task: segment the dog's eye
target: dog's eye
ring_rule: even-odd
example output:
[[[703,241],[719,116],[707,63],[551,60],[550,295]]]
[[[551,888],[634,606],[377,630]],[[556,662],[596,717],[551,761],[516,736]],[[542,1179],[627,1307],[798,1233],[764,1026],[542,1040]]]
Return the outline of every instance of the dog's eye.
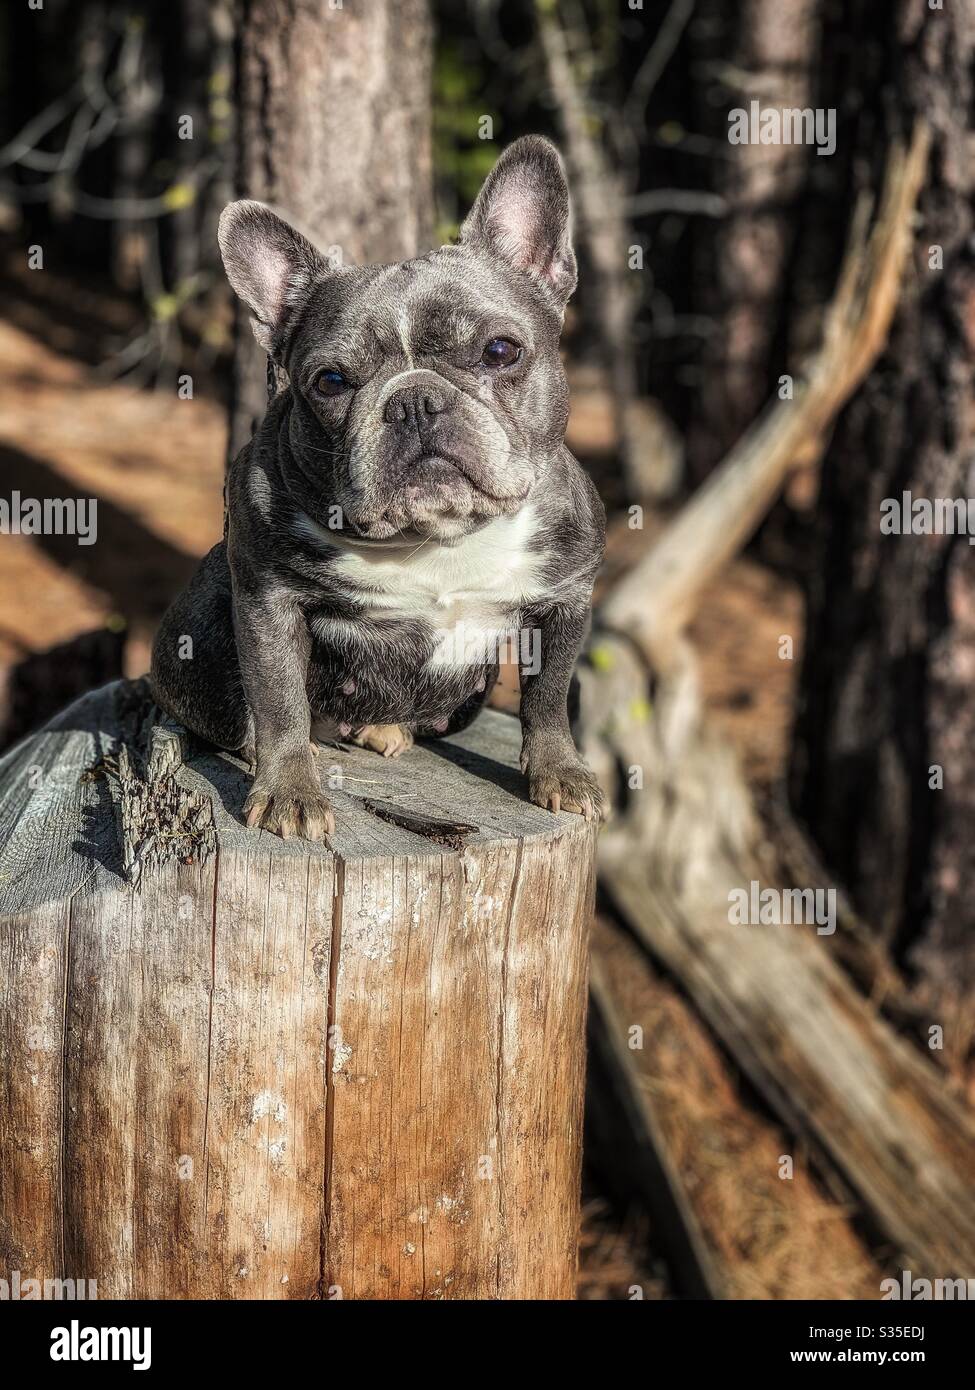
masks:
[[[490,367],[504,367],[512,365],[520,359],[522,350],[520,346],[510,340],[503,338],[496,338],[487,343],[483,351],[481,360],[484,365]]]
[[[338,370],[330,369],[322,372],[318,375],[315,383],[317,391],[324,396],[335,396],[348,389],[350,384]]]

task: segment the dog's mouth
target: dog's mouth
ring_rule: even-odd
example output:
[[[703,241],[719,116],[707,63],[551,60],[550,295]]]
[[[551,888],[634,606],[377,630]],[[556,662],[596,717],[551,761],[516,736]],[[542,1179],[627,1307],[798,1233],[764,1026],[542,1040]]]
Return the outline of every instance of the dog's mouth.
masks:
[[[424,533],[411,527],[398,528],[390,520],[381,519],[368,523],[353,523],[356,532],[352,535],[347,528],[342,535],[343,543],[368,547],[415,544],[426,538]]]
[[[419,496],[428,491],[447,497],[446,510],[450,511],[451,489],[457,493],[454,499],[463,511],[468,511],[471,494],[487,499],[491,503],[506,506],[523,502],[527,496],[530,484],[528,479],[514,478],[508,484],[494,474],[494,470],[477,458],[470,459],[459,453],[441,451],[421,455],[409,465],[403,484],[405,490]]]
[[[530,479],[515,477],[506,485],[492,475],[489,468],[477,461],[468,460],[458,454],[437,452],[421,455],[398,470],[397,482],[377,504],[355,509],[348,518],[358,538],[365,544],[402,543],[435,535],[449,534],[458,528],[469,530],[494,517],[517,510],[527,498],[530,488]]]

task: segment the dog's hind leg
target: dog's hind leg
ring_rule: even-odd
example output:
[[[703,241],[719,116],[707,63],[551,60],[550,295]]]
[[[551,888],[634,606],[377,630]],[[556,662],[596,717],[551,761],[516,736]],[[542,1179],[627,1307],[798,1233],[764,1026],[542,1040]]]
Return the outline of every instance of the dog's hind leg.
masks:
[[[252,759],[253,725],[244,692],[233,628],[233,611],[230,575],[224,546],[221,542],[206,556],[187,588],[180,594],[162,619],[153,646],[150,682],[154,699],[167,713],[207,741]]]
[[[350,736],[350,741],[358,746],[374,750],[387,758],[397,758],[413,746],[414,740],[412,731],[408,726],[400,724],[384,724],[380,725],[368,725],[358,730]]]

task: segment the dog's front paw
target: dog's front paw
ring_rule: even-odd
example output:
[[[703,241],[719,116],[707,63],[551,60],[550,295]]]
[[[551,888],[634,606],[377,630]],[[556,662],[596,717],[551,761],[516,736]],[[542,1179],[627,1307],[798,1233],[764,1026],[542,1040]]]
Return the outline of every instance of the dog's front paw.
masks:
[[[290,776],[280,773],[275,778],[257,778],[244,805],[245,820],[248,827],[265,829],[286,839],[296,836],[310,840],[322,840],[333,833],[335,828],[334,815],[314,776],[308,773]]]
[[[414,742],[412,732],[406,726],[397,724],[387,725],[367,725],[351,736],[351,741],[358,746],[374,750],[387,758],[397,758],[412,747]]]
[[[605,799],[596,777],[573,749],[572,754],[537,758],[529,757],[522,764],[528,779],[530,800],[536,804],[554,812],[565,811],[581,814],[588,820],[605,817]]]

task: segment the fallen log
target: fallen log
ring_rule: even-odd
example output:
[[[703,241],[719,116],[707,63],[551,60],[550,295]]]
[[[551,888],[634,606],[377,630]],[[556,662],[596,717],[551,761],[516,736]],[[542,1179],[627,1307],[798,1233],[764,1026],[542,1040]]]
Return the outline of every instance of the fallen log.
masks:
[[[676,1232],[678,1241],[664,1250],[676,1293],[687,1286],[677,1269],[694,1247],[712,1290],[725,1299],[877,1298],[885,1269],[866,1252],[859,1209],[847,1189],[837,1193],[811,1160],[806,1140],[790,1134],[749,1086],[694,1004],[620,923],[605,912],[596,914],[593,927],[590,1020],[595,1016],[599,979],[611,1000],[634,1097],[651,1114],[655,1148],[671,1170],[685,1211]],[[620,1125],[618,1107],[607,1177],[619,1175],[624,1155],[639,1150]],[[590,1044],[590,1080],[586,1122],[586,1164],[593,1163],[590,1122],[597,1070]],[[658,1201],[659,1187],[649,1183],[641,1203],[634,1183],[626,1205],[639,1211]],[[647,1237],[660,1252],[661,1216],[650,1213]],[[783,1173],[783,1155],[793,1156],[792,1174]]]
[[[626,1041],[628,1028],[617,1009],[611,978],[604,969],[594,943],[590,972],[590,1023],[591,1075],[586,1117],[588,1163],[595,1151],[597,1165],[612,1151],[612,1162],[605,1167],[617,1201],[638,1204],[650,1218],[650,1235],[657,1249],[666,1259],[678,1296],[693,1299],[722,1298],[721,1280],[678,1172],[673,1164],[649,1097],[643,1090]]]
[[[678,751],[668,742],[676,721],[666,707],[649,714],[632,693],[646,686],[646,669],[631,646],[601,637],[597,665],[584,671],[582,710],[613,710],[613,719],[584,721],[585,742],[593,762],[638,773],[640,785],[599,839],[599,880],[619,913],[654,959],[678,980],[741,1070],[788,1129],[809,1142],[820,1172],[840,1177],[847,1191],[854,1193],[875,1235],[915,1273],[927,1277],[965,1277],[975,1265],[975,1211],[970,1196],[975,1175],[975,1128],[969,1111],[952,1096],[940,1072],[903,1040],[857,990],[842,967],[831,936],[817,936],[815,925],[745,923],[732,919],[730,894],[781,885],[767,881],[759,821],[729,746],[704,723],[688,731]],[[803,884],[808,890],[836,888],[828,881]]]
[[[159,719],[140,686],[120,683],[87,696],[0,761],[0,1055],[0,1265],[29,1277],[96,1279],[99,1298],[561,1298],[573,1295],[578,1217],[588,931],[592,903],[594,829],[577,816],[551,814],[527,803],[517,768],[518,722],[489,711],[463,734],[416,749],[398,763],[353,748],[323,747],[317,755],[339,822],[331,849],[248,830],[238,820],[248,778],[237,759],[205,750]]]

